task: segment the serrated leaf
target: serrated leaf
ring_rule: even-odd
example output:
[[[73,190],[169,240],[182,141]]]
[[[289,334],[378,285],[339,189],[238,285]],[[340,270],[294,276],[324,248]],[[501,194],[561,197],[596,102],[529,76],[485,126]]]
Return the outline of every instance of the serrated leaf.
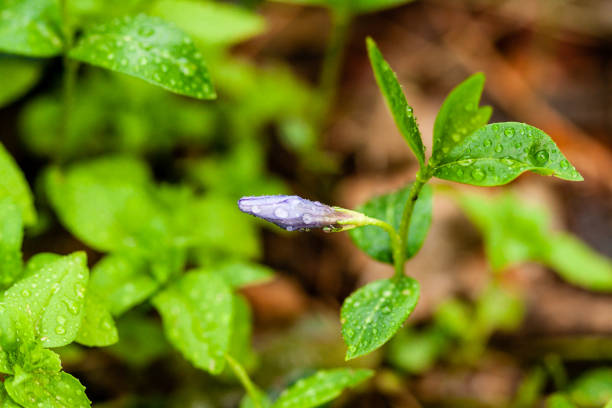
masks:
[[[492,110],[489,106],[479,107],[480,98],[483,90],[485,78],[484,74],[478,73],[468,78],[451,91],[445,100],[436,118],[433,133],[433,156],[435,161],[440,160],[455,146],[476,130],[485,125],[486,125],[491,116]]]
[[[105,257],[92,268],[89,290],[96,294],[114,316],[118,316],[151,296],[159,288],[159,283],[147,273],[145,262],[134,257],[120,254],[113,254]]]
[[[213,45],[230,45],[247,39],[262,32],[265,27],[265,22],[262,17],[241,7],[222,3],[205,3],[188,0],[163,0],[156,3],[152,10],[153,13],[173,23],[206,46]]]
[[[0,51],[13,54],[41,57],[48,57],[57,55],[63,50],[63,41],[61,31],[61,22],[59,2],[54,0],[0,0]]]
[[[0,142],[0,199],[10,197],[21,209],[23,223],[26,225],[33,225],[36,221],[36,211],[33,204],[32,194],[23,174],[17,165],[14,160]]]
[[[266,266],[250,262],[242,261],[228,261],[210,268],[210,273],[213,273],[220,277],[229,285],[234,288],[240,288],[246,286],[258,284],[268,281],[274,277],[274,271]]]
[[[578,239],[568,234],[559,234],[550,238],[550,252],[544,257],[544,262],[552,267],[554,271],[558,274],[565,280],[570,283],[590,290],[606,292],[612,292],[612,260],[603,256],[592,249]]]
[[[0,408],[20,408],[20,405],[13,401],[8,394],[5,389],[4,383],[0,381]]]
[[[5,386],[8,393],[12,399],[26,408],[89,408],[91,404],[85,393],[85,389],[77,379],[65,372],[61,372],[56,374],[38,373],[30,373],[22,372],[13,377],[6,378]]]
[[[83,306],[89,274],[86,263],[86,255],[82,252],[76,252],[44,265],[37,271],[17,282],[4,293],[5,304],[10,313],[22,314],[28,317],[35,331],[36,336],[44,347],[58,347],[68,344],[74,340],[79,329],[83,315]]]
[[[102,347],[112,345],[118,341],[118,333],[113,319],[105,304],[98,297],[96,293],[91,291],[91,285],[84,302],[84,314],[79,331],[75,340],[77,343],[91,347]]]
[[[572,401],[582,407],[600,407],[607,403],[612,397],[612,368],[601,368],[589,371],[578,378],[569,388],[569,394]]]
[[[21,217],[21,211],[17,205],[9,198],[0,198],[0,290],[4,289],[14,282],[22,272],[22,260],[21,247],[23,239],[23,227]]]
[[[409,259],[417,253],[423,244],[430,226],[432,218],[432,201],[433,189],[425,184],[415,204],[406,241],[405,258]],[[360,206],[356,210],[374,218],[378,218],[392,225],[396,230],[400,227],[403,211],[408,199],[411,185],[393,193],[377,197]],[[354,243],[371,257],[379,261],[393,264],[393,259],[391,243],[388,233],[379,227],[370,226],[351,229],[349,233]]]
[[[576,406],[571,402],[569,398],[562,394],[557,393],[552,395],[547,399],[546,404],[546,408],[576,408]]]
[[[374,374],[371,370],[363,369],[356,370],[340,368],[342,369],[322,370],[311,376],[297,381],[293,386],[283,392],[278,399],[273,403],[273,408],[306,408],[317,407],[339,396],[345,388],[352,388],[369,378]]]
[[[493,186],[506,184],[514,179],[524,172],[531,171],[544,175],[554,176],[563,179],[573,181],[582,181],[582,177],[563,155],[550,137],[537,128],[519,122],[504,122],[487,125],[475,131],[453,147],[441,160],[435,162],[434,175],[439,178],[479,186]]]
[[[153,303],[162,317],[165,333],[169,340],[183,355],[187,359],[197,367],[208,371],[213,374],[218,374],[223,370],[225,362],[224,354],[228,349],[230,341],[233,313],[232,307],[233,301],[229,286],[222,279],[206,273],[188,273],[178,281],[168,287],[153,298]]]
[[[136,16],[127,16],[94,26],[88,29],[70,52],[70,57],[100,67],[134,76],[173,92],[201,99],[214,99],[216,95],[208,71],[201,55],[190,38],[174,25],[159,18],[140,14]]]
[[[341,309],[342,334],[348,347],[346,355],[347,360],[366,354],[380,347],[394,335],[415,308],[419,295],[419,284],[413,279],[406,276],[398,278],[378,280],[363,286],[346,299]]]
[[[18,99],[34,86],[37,81],[40,77],[42,71],[42,67],[39,61],[24,58],[10,57],[0,57],[0,78],[3,78],[2,88],[0,86],[0,107],[7,105]]]
[[[394,118],[396,124],[400,132],[405,139],[418,160],[422,168],[425,164],[425,150],[422,141],[420,132],[412,109],[408,104],[405,96],[394,72],[386,61],[373,40],[367,37],[367,47],[370,60],[377,83]]]

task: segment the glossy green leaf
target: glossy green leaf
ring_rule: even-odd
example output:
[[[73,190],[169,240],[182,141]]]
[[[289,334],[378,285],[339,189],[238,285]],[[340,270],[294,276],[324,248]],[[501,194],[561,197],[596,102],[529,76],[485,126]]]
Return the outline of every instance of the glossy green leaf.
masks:
[[[433,133],[433,160],[436,161],[442,158],[454,147],[477,129],[487,124],[493,110],[489,106],[479,107],[480,98],[483,90],[485,78],[484,74],[478,73],[471,76],[452,90],[445,100],[436,118]]]
[[[22,372],[13,377],[6,378],[5,386],[8,393],[12,399],[26,408],[38,408],[42,407],[49,408],[89,408],[91,404],[85,393],[85,389],[78,380],[69,374],[64,372],[54,374],[40,373],[30,373]]]
[[[147,273],[145,262],[136,258],[119,254],[113,254],[107,256],[98,262],[92,270],[89,289],[99,297],[109,310],[112,315],[118,316],[151,296],[160,285],[152,276]]]
[[[63,50],[63,41],[61,31],[61,23],[59,2],[55,0],[0,0],[0,51],[13,54],[42,57],[48,57],[57,55]]]
[[[419,295],[419,284],[410,277],[404,276],[398,279],[386,279],[375,281],[360,288],[345,300],[341,310],[342,333],[348,348],[346,355],[347,360],[366,354],[380,347],[394,335],[415,308]]]
[[[21,209],[9,198],[0,198],[0,290],[4,289],[14,282],[22,272],[22,260],[21,247],[23,239],[23,227],[21,217]]]
[[[90,285],[84,304],[84,313],[80,328],[75,341],[86,346],[95,347],[102,347],[112,345],[118,341],[118,335],[116,326],[112,317],[106,306],[96,293],[91,291]]]
[[[20,405],[13,401],[8,394],[5,389],[4,383],[0,381],[0,408],[20,408]]]
[[[223,370],[225,362],[224,354],[229,348],[233,316],[233,299],[229,287],[222,279],[206,273],[188,273],[178,281],[168,287],[153,298],[153,303],[162,317],[165,332],[169,340],[183,355],[197,367],[208,371],[213,374],[218,374]]]
[[[22,314],[29,318],[34,329],[36,336],[45,347],[58,347],[68,344],[74,340],[78,332],[83,315],[83,307],[89,275],[86,263],[86,255],[82,252],[76,252],[44,265],[37,271],[32,273],[9,288],[4,294],[5,303],[10,313]]]
[[[488,125],[477,130],[465,138],[441,158],[435,162],[434,175],[439,178],[479,186],[493,186],[505,184],[513,180],[525,171],[533,171],[539,174],[553,176],[566,180],[575,181],[582,181],[582,177],[563,155],[549,136],[537,128],[519,122],[505,122]]]
[[[546,408],[577,408],[570,400],[568,397],[560,393],[557,393],[552,395],[547,399],[546,404]]]
[[[70,57],[100,67],[134,76],[173,92],[201,99],[214,99],[216,95],[208,71],[201,55],[190,38],[174,25],[156,17],[147,16],[141,15],[118,18],[106,23],[97,25],[88,29],[70,52]]]
[[[273,270],[263,265],[250,262],[240,261],[228,261],[210,268],[210,272],[220,277],[229,285],[234,288],[240,288],[246,286],[263,283],[272,279],[274,275]]]
[[[43,253],[38,253],[31,257],[26,263],[23,276],[24,278],[36,273],[48,264],[60,259],[61,255],[53,253],[41,252]]]
[[[577,379],[570,387],[569,394],[572,401],[581,407],[600,407],[607,403],[612,397],[612,368],[602,368],[589,371]]]
[[[559,234],[551,238],[550,251],[545,257],[544,262],[552,267],[554,271],[558,274],[565,280],[573,284],[590,290],[606,292],[612,292],[612,260],[603,256],[592,249],[578,239],[568,234]]]
[[[166,20],[174,23],[185,32],[201,42],[203,46],[214,45],[230,45],[247,39],[262,32],[265,27],[265,22],[261,16],[248,11],[244,8],[225,3],[201,2],[190,0],[161,0],[154,5],[152,12]]]
[[[272,408],[305,408],[318,407],[325,403],[330,401],[339,396],[344,389],[354,387],[371,377],[374,371],[363,369],[355,370],[351,369],[339,368],[341,369],[322,370],[311,376],[299,380],[288,389],[284,391],[274,403]]]
[[[422,190],[415,204],[406,241],[406,258],[409,259],[417,253],[423,244],[430,226],[432,218],[432,202],[433,190],[427,184]],[[377,197],[360,206],[356,210],[374,218],[378,218],[392,225],[397,231],[400,227],[403,211],[408,199],[411,185],[393,193]],[[371,226],[350,229],[349,234],[357,246],[371,257],[379,261],[393,264],[393,259],[391,243],[388,233],[379,227]]]
[[[423,145],[420,132],[412,109],[408,104],[402,89],[395,74],[392,70],[388,63],[384,60],[383,56],[372,39],[368,37],[367,42],[367,47],[370,60],[375,77],[381,92],[382,93],[393,116],[398,129],[405,139],[423,168],[425,161],[425,149]]]
[[[10,197],[21,209],[23,223],[26,225],[33,225],[36,221],[36,211],[33,204],[33,198],[28,184],[23,174],[11,156],[6,150],[2,144],[0,144],[0,199]]]
[[[37,61],[24,58],[4,57],[0,57],[0,78],[3,78],[2,88],[0,86],[0,107],[7,105],[18,99],[34,86],[40,77],[42,72],[42,65]]]

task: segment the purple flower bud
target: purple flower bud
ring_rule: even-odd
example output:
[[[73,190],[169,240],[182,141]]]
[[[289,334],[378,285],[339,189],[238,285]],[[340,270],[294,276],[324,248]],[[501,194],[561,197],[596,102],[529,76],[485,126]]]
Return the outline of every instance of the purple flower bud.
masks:
[[[251,196],[243,197],[238,200],[238,206],[241,211],[261,218],[289,231],[302,230],[307,230],[313,228],[322,228],[334,230],[345,227],[337,224],[339,221],[351,218],[351,215],[336,208],[331,207],[318,202],[314,202],[297,196],[277,195],[270,195],[266,196]]]

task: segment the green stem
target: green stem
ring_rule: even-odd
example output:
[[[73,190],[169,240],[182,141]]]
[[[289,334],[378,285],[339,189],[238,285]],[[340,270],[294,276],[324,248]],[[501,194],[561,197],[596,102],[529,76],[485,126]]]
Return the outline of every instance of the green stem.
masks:
[[[328,113],[335,99],[343,56],[352,17],[350,13],[346,11],[332,11],[332,31],[329,39],[324,58],[319,81],[319,93],[322,101],[319,112],[317,114],[317,121],[321,124]]]
[[[231,368],[251,398],[255,407],[256,408],[263,408],[260,398],[260,392],[256,385],[252,382],[245,369],[233,358],[226,353],[225,358]]]
[[[63,75],[63,96],[62,117],[60,135],[60,145],[65,147],[68,143],[71,111],[73,106],[74,91],[78,66],[78,62],[72,60],[67,56],[72,47],[74,31],[69,19],[67,0],[61,0],[62,27],[64,38],[63,61],[64,70]],[[62,153],[58,159],[60,162],[64,160]]]
[[[404,265],[406,260],[405,251],[407,236],[415,204],[423,187],[432,176],[425,168],[426,172],[422,172],[423,168],[417,172],[416,179],[412,185],[409,194],[408,199],[404,208],[398,234],[399,238],[398,247],[393,249],[395,254],[397,251],[397,255],[394,259],[395,265],[395,277],[398,278],[404,275]]]

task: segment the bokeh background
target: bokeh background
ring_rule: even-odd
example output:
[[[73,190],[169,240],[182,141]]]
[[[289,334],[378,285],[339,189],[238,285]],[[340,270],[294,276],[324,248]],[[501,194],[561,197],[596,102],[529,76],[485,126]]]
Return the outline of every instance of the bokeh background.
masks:
[[[372,260],[355,247],[346,233],[287,233],[240,214],[234,204],[241,195],[290,193],[351,209],[373,197],[402,187],[413,178],[418,165],[394,124],[374,80],[365,49],[365,36],[372,36],[396,72],[419,123],[428,152],[435,116],[447,92],[469,75],[480,70],[487,78],[482,102],[495,108],[491,122],[520,120],[547,132],[586,179],[580,184],[531,174],[525,174],[509,186],[477,191],[486,195],[511,189],[521,201],[547,208],[554,229],[571,232],[604,257],[612,258],[612,2],[604,0],[471,0],[419,0],[390,9],[357,17],[348,28],[339,61],[337,84],[319,93],[321,70],[331,30],[331,15],[325,8],[248,0],[232,2],[261,17],[236,30],[237,37],[202,46],[220,98],[216,101],[196,101],[170,94],[137,80],[89,67],[80,68],[69,140],[58,145],[54,136],[59,133],[61,60],[17,62],[0,77],[1,86],[8,89],[11,69],[30,75],[31,86],[15,96],[0,109],[1,139],[34,185],[42,220],[25,241],[25,258],[37,252],[86,250],[93,265],[102,255],[84,246],[60,226],[45,201],[38,179],[45,166],[58,158],[71,162],[118,152],[146,158],[159,183],[187,184],[198,190],[224,198],[227,223],[211,227],[241,231],[233,235],[220,233],[236,250],[273,268],[277,275],[272,281],[243,290],[253,309],[254,327],[253,340],[258,356],[252,373],[256,381],[273,392],[318,368],[345,365],[338,315],[343,299],[362,284],[392,275],[392,267]],[[612,358],[612,296],[568,285],[546,266],[526,261],[493,276],[484,249],[482,235],[453,199],[437,193],[431,230],[420,253],[406,264],[406,272],[421,283],[421,298],[408,326],[391,345],[349,364],[377,368],[377,376],[367,386],[345,395],[332,406],[359,407],[513,407],[543,406],[544,397],[593,369],[609,366]],[[238,403],[243,391],[229,378],[216,379],[194,369],[167,346],[155,313],[146,305],[118,320],[121,343],[107,349],[66,348],[62,353],[65,369],[81,379],[96,407],[232,407]],[[492,280],[512,290],[518,300],[501,305],[511,320],[476,335],[440,340],[436,327],[455,324],[480,303]],[[473,192],[474,188],[459,185],[458,191]]]

